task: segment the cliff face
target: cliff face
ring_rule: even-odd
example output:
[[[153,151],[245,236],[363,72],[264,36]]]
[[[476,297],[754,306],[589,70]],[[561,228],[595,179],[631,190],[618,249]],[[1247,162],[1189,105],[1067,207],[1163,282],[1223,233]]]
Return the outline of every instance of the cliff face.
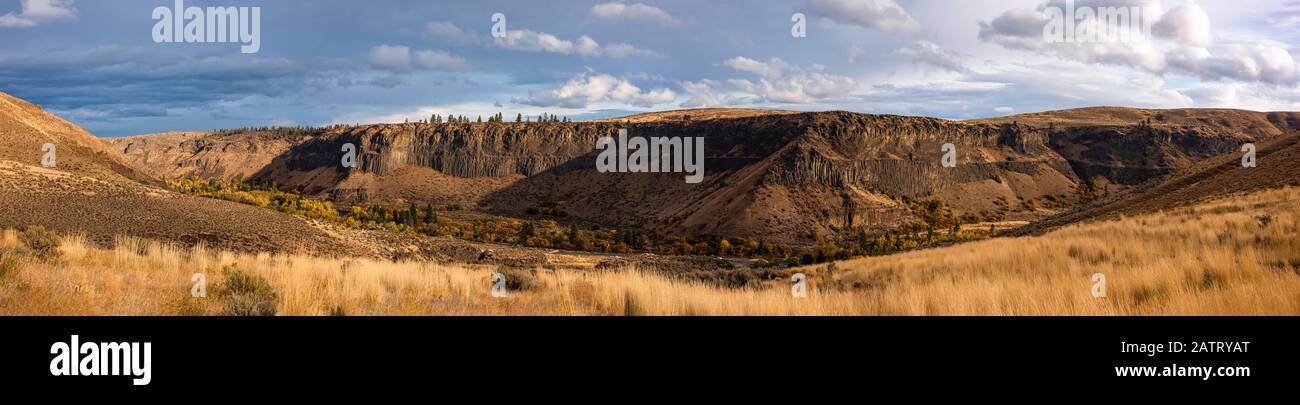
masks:
[[[280,136],[267,132],[254,131],[230,134],[212,134],[196,132],[174,132],[118,138],[109,138],[104,140],[137,166],[147,168],[151,174],[166,179],[197,176],[227,180],[248,178],[266,166],[270,161],[286,152],[297,140]]]
[[[1125,125],[1063,126],[1043,122],[991,121],[964,123],[917,117],[881,116],[839,112],[815,113],[784,113],[698,121],[662,119],[573,123],[485,124],[399,124],[323,129],[299,137],[257,133],[194,136],[149,143],[138,139],[114,143],[141,164],[167,168],[163,173],[211,177],[268,179],[346,204],[456,203],[498,214],[520,216],[530,206],[558,206],[577,219],[684,234],[755,238],[780,243],[804,243],[839,230],[855,228],[882,230],[918,220],[897,201],[903,196],[944,200],[960,214],[1033,220],[1063,207],[1008,210],[1008,206],[1043,197],[1071,201],[1081,180],[1099,177],[1118,184],[1136,184],[1187,166],[1202,158],[1236,150],[1242,141],[1264,135],[1235,133],[1218,127]],[[631,136],[705,138],[705,181],[688,185],[682,173],[597,173],[595,141],[617,135],[618,128],[627,128]],[[344,144],[357,146],[357,167],[344,169],[341,164]],[[940,164],[946,143],[954,144],[958,167],[946,168]],[[1291,123],[1295,117],[1280,115],[1263,118],[1261,122]]]
[[[1052,132],[1050,145],[1069,162],[1077,174],[1086,178],[1103,177],[1120,184],[1134,185],[1186,168],[1203,159],[1240,150],[1241,144],[1258,141],[1256,137],[1232,132],[1226,132],[1200,127],[1167,126],[1155,127],[1139,126],[1107,126],[1066,128]]]

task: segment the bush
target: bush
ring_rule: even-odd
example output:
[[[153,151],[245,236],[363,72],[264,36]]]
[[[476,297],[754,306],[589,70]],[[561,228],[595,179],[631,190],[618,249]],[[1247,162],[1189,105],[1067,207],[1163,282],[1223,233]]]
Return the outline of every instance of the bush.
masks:
[[[30,249],[34,257],[47,261],[57,259],[61,254],[59,247],[61,241],[57,235],[41,226],[31,226],[19,234],[19,239]]]
[[[235,264],[226,266],[223,270],[226,280],[219,293],[226,300],[221,315],[226,316],[273,316],[277,313],[276,303],[278,296],[268,281],[262,277],[249,274],[238,269]]]
[[[20,268],[20,264],[16,256],[16,254],[8,252],[0,251],[0,280],[6,279],[11,275],[16,273]]]
[[[505,283],[507,291],[515,292],[518,291],[531,291],[540,290],[544,287],[541,281],[537,279],[536,275],[533,271],[529,270],[509,268],[503,268],[498,271],[505,276]]]

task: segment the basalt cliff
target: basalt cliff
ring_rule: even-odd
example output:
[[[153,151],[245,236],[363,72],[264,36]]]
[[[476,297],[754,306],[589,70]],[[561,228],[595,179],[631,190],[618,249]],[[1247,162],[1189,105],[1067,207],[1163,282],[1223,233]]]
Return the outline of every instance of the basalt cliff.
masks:
[[[754,238],[777,243],[806,244],[838,232],[880,232],[920,221],[903,199],[940,201],[971,221],[1033,220],[1070,209],[1095,194],[1119,191],[1184,169],[1203,159],[1238,150],[1243,143],[1269,140],[1300,129],[1300,114],[1239,111],[1090,109],[965,122],[843,112],[744,114],[708,119],[637,118],[571,123],[391,124],[296,130],[257,130],[196,134],[162,134],[108,140],[134,166],[160,177],[202,177],[268,180],[344,205],[425,203],[460,204],[481,212],[525,218],[530,207],[556,207],[568,213],[567,220],[646,229],[678,234]],[[703,137],[705,141],[705,180],[700,184],[687,184],[682,173],[603,173],[596,171],[597,139],[615,135],[621,127],[641,137]],[[953,144],[956,167],[944,167],[945,144]],[[342,166],[347,144],[354,146],[356,166]]]

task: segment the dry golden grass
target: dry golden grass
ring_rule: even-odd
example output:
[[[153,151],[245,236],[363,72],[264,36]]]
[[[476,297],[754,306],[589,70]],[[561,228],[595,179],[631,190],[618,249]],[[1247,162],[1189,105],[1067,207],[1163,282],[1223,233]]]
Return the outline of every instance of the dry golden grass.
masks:
[[[918,252],[838,263],[833,271],[823,266],[801,269],[811,280],[807,298],[792,298],[789,283],[775,282],[764,288],[736,290],[674,280],[633,269],[618,271],[535,271],[540,288],[494,299],[490,293],[490,278],[495,269],[489,267],[214,252],[202,246],[188,248],[131,238],[119,238],[115,250],[96,249],[75,235],[64,238],[62,259],[52,264],[26,259],[0,280],[0,315],[216,315],[223,306],[216,289],[224,282],[221,269],[230,264],[269,281],[277,293],[279,315],[325,315],[340,309],[347,315],[1127,315],[1300,315],[1300,234],[1297,229],[1300,189],[1284,189],[1231,198],[1169,212],[1108,222],[1078,225],[1039,237],[992,240]],[[1107,297],[1092,297],[1093,273],[1106,274]],[[195,273],[207,276],[207,297],[191,298]],[[14,250],[19,244],[14,231],[6,231],[0,239],[0,250]]]

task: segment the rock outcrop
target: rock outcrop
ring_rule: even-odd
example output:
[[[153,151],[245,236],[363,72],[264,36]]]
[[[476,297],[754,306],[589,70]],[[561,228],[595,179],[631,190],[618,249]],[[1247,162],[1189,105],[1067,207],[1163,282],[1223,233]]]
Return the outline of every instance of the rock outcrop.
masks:
[[[1007,208],[1020,202],[1043,198],[1070,202],[1082,182],[1097,179],[1106,184],[1135,185],[1189,166],[1202,159],[1235,150],[1241,143],[1274,136],[1300,121],[1294,115],[1253,113],[1218,122],[1202,112],[1128,110],[1081,111],[1102,124],[1084,125],[1060,114],[968,122],[842,112],[761,114],[753,111],[725,118],[689,120],[680,111],[652,119],[572,123],[394,124],[326,128],[295,137],[274,136],[274,132],[193,136],[165,141],[175,146],[165,149],[145,138],[113,142],[140,165],[167,167],[165,174],[270,180],[345,204],[457,203],[491,213],[519,216],[532,206],[557,206],[579,220],[682,234],[753,238],[782,243],[801,244],[848,229],[882,230],[917,221],[898,199],[905,196],[946,201],[959,214],[1034,219],[1068,207]],[[705,138],[705,181],[689,185],[680,173],[600,173],[595,170],[596,140],[615,135],[620,128],[642,137],[701,137]],[[356,168],[340,165],[345,144],[356,146]],[[954,144],[957,168],[943,167],[940,163],[948,143]]]

